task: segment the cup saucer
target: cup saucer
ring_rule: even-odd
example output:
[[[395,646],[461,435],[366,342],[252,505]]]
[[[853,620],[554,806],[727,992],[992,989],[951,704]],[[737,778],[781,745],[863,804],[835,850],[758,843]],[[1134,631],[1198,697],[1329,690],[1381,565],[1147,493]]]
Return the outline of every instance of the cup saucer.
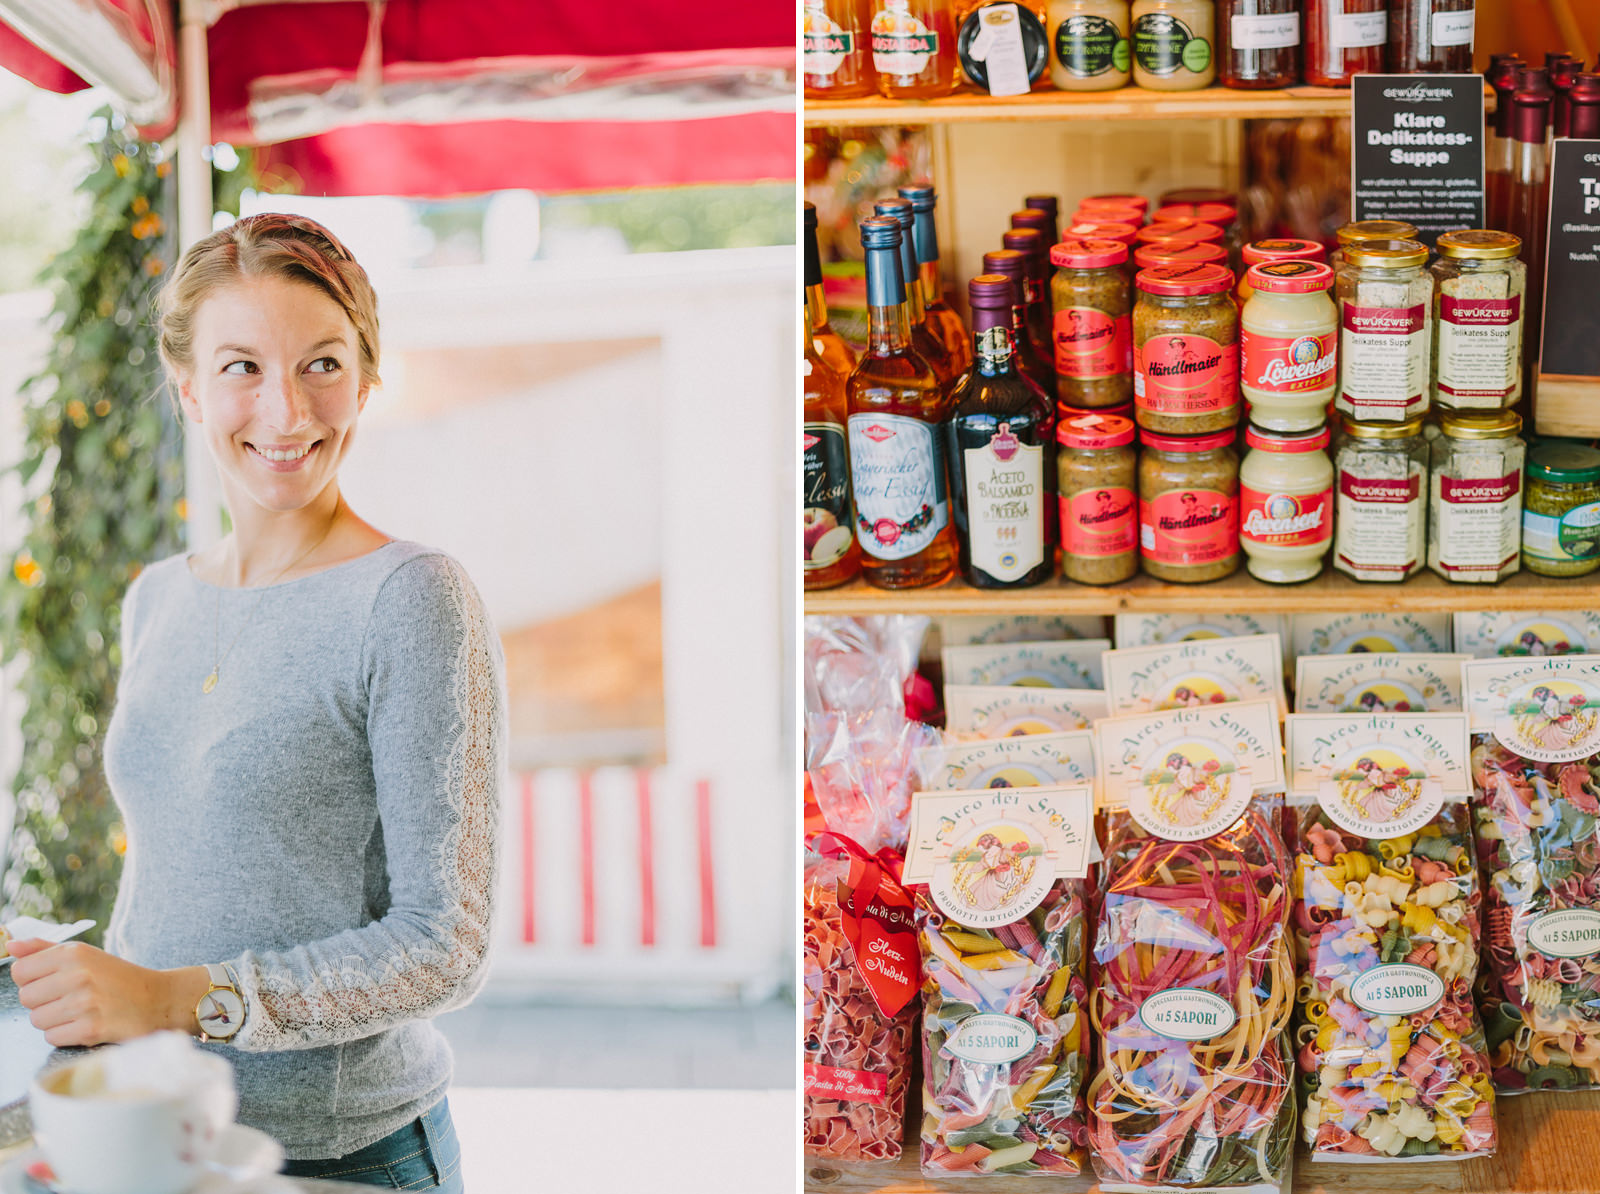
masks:
[[[289,1187],[285,1183],[268,1181],[282,1166],[285,1157],[282,1147],[274,1138],[254,1128],[235,1123],[227,1126],[221,1133],[216,1156],[195,1185],[177,1194],[274,1194]],[[40,1150],[31,1148],[13,1158],[0,1169],[0,1194],[73,1194],[54,1180]]]

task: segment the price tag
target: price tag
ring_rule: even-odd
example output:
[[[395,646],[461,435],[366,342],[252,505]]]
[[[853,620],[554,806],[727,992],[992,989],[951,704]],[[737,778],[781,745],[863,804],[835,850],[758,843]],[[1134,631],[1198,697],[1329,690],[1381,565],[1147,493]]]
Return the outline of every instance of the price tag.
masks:
[[[1484,122],[1483,79],[1477,74],[1454,75],[1356,75],[1352,81],[1352,187],[1354,220],[1401,220],[1417,226],[1420,239],[1431,246],[1439,233],[1454,229],[1484,227]]]

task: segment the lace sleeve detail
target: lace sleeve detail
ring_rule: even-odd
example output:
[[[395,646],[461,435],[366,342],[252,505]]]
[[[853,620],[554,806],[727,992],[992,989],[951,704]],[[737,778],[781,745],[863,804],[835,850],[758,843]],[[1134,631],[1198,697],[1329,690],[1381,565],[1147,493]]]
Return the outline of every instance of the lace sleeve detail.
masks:
[[[410,561],[392,576],[374,609],[367,648],[371,702],[368,725],[389,874],[391,904],[380,921],[316,942],[279,952],[247,952],[233,961],[248,1010],[234,1046],[250,1051],[310,1048],[359,1039],[406,1021],[435,1015],[467,1002],[482,984],[489,942],[497,857],[496,824],[506,762],[504,668],[500,647],[475,590],[455,562],[437,554]]]

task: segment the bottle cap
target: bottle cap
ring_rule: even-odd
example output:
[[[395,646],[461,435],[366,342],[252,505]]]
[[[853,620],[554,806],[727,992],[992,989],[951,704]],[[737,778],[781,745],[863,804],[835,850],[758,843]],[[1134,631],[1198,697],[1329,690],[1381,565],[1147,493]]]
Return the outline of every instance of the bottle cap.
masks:
[[[1080,200],[1080,208],[1102,207],[1135,208],[1142,212],[1148,210],[1149,202],[1144,196],[1131,193],[1110,193],[1090,196]]]
[[[1443,433],[1457,439],[1498,439],[1517,434],[1521,430],[1522,422],[1520,415],[1510,411],[1498,411],[1489,413],[1461,414],[1446,412],[1440,415],[1440,428]]]
[[[1065,230],[1066,236],[1081,238],[1114,239],[1132,247],[1136,240],[1139,227],[1131,223],[1113,222],[1096,221],[1074,222]]]
[[[1043,258],[1047,253],[1046,236],[1036,228],[1027,227],[1019,228],[1013,227],[1003,234],[1002,241],[1004,247],[1021,251],[1030,258]]]
[[[1178,242],[1157,242],[1139,246],[1134,255],[1135,264],[1141,269],[1162,265],[1211,264],[1225,265],[1228,253],[1220,246],[1211,242],[1199,242],[1186,244]]]
[[[1200,188],[1179,188],[1167,191],[1160,196],[1158,206],[1164,206],[1175,203],[1224,203],[1237,207],[1237,196],[1235,192],[1220,188]]]
[[[1345,434],[1353,438],[1382,440],[1397,439],[1420,435],[1423,427],[1423,419],[1420,415],[1401,422],[1358,421],[1345,412],[1341,419],[1342,428]]]
[[[1050,260],[1053,265],[1063,268],[1091,269],[1115,266],[1126,262],[1128,255],[1127,248],[1122,242],[1106,239],[1092,239],[1074,238],[1053,246],[1050,251]]]
[[[1053,220],[1059,215],[1059,202],[1057,197],[1053,195],[1044,195],[1030,195],[1025,197],[1023,203],[1024,208],[1043,210],[1049,213]]]
[[[1011,278],[1007,275],[986,273],[972,278],[968,285],[969,302],[972,307],[990,310],[1009,310],[1015,303],[1015,289]]]
[[[895,218],[904,229],[911,229],[914,224],[914,208],[909,200],[897,197],[886,197],[875,200],[874,211],[877,216]]]
[[[1336,235],[1341,246],[1348,246],[1357,242],[1393,239],[1404,240],[1414,240],[1419,230],[1413,225],[1403,221],[1381,220],[1367,220],[1347,223],[1338,229]]]
[[[1128,445],[1135,440],[1135,424],[1131,419],[1121,415],[1097,412],[1083,412],[1061,418],[1057,425],[1057,440],[1062,445],[1079,449],[1099,449]]]
[[[864,248],[893,248],[898,250],[902,234],[899,222],[895,218],[874,216],[862,220],[860,225],[861,239]]]
[[[1325,262],[1326,256],[1324,247],[1320,242],[1293,238],[1272,238],[1252,242],[1242,247],[1242,258],[1246,265],[1253,265],[1272,260],[1306,260]]]
[[[1141,430],[1140,441],[1145,447],[1174,452],[1198,452],[1233,446],[1236,440],[1236,430],[1231,429],[1190,437],[1164,435]]]
[[[1225,236],[1225,230],[1219,226],[1208,222],[1182,220],[1147,225],[1137,231],[1136,238],[1140,243],[1174,242],[1185,243],[1202,242],[1221,243]]]
[[[898,196],[911,202],[914,210],[919,213],[932,212],[936,205],[936,192],[933,185],[926,181],[918,181],[898,187]]]
[[[1427,247],[1419,241],[1407,239],[1386,239],[1357,242],[1344,247],[1345,261],[1351,265],[1381,268],[1407,268],[1425,266],[1429,256]]]
[[[1013,249],[1002,249],[986,252],[982,259],[984,274],[999,274],[1012,278],[1019,298],[1013,305],[1020,305],[1021,284],[1027,273],[1027,258],[1024,253]]]
[[[1136,276],[1136,285],[1142,292],[1164,296],[1193,296],[1225,292],[1231,289],[1234,281],[1232,274],[1225,267],[1211,264],[1159,266],[1143,269]]]
[[[1573,484],[1600,480],[1600,451],[1576,440],[1553,438],[1538,441],[1528,450],[1527,465],[1528,476],[1558,483]]]
[[[1104,207],[1080,207],[1072,216],[1073,222],[1100,223],[1109,222],[1127,224],[1137,228],[1144,224],[1144,212],[1137,208],[1118,208],[1108,206]]]
[[[1225,226],[1232,223],[1237,217],[1237,208],[1230,204],[1218,203],[1172,203],[1158,208],[1151,216],[1151,222],[1167,222],[1177,220],[1196,220]]]
[[[1038,231],[1047,238],[1055,222],[1048,212],[1041,209],[1029,207],[1012,213],[1009,218],[1013,229],[1032,228]]]
[[[1453,259],[1484,260],[1513,258],[1518,256],[1521,248],[1521,238],[1511,233],[1485,229],[1470,229],[1443,233],[1437,238],[1436,248],[1441,257]]]

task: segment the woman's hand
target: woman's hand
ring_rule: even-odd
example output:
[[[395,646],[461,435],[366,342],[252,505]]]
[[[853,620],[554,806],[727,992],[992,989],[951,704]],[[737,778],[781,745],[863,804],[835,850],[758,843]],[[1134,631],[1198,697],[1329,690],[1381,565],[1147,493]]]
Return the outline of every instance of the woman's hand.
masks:
[[[194,1010],[210,984],[203,966],[161,971],[138,966],[82,942],[54,943],[38,938],[9,942],[8,949],[13,956],[12,975],[31,1022],[52,1046],[84,1046],[119,1042],[165,1028],[195,1034]]]

